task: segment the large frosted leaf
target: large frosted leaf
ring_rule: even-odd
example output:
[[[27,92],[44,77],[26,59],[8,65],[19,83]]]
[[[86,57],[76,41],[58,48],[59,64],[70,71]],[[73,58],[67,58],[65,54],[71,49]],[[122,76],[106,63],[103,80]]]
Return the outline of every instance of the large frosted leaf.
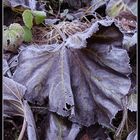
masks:
[[[27,87],[27,92],[25,96],[26,99],[34,103],[42,104],[47,102],[50,111],[56,112],[58,114],[64,116],[68,116],[71,121],[76,122],[85,126],[88,126],[97,122],[98,122],[104,125],[109,126],[112,119],[117,112],[122,109],[121,99],[127,94],[131,84],[130,80],[127,76],[132,72],[129,65],[129,58],[126,50],[122,49],[122,41],[123,35],[119,30],[113,23],[113,21],[102,20],[102,21],[94,23],[90,28],[81,33],[77,33],[69,37],[66,41],[61,44],[45,45],[40,46],[32,45],[21,51],[19,55],[19,64],[13,76],[13,79]]]

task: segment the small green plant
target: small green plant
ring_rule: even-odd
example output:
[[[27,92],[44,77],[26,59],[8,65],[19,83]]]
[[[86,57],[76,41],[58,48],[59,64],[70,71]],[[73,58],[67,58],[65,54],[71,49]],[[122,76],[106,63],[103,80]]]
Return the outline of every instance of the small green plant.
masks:
[[[37,25],[42,23],[46,17],[46,13],[43,11],[37,11],[33,10],[35,11],[31,10],[25,10],[22,15],[23,19],[23,21],[25,25],[23,28],[24,28],[24,33],[25,31],[24,36],[24,41],[26,42],[30,42],[32,38],[32,34],[31,30],[34,23],[37,24]]]
[[[15,23],[12,24],[8,27],[4,26],[4,37],[3,42],[4,50],[13,51],[11,52],[16,52],[18,47],[23,41],[27,42],[31,42],[32,38],[32,28],[33,24],[37,24],[37,25],[42,23],[46,17],[46,13],[43,11],[37,11],[29,10],[25,10],[22,15],[24,24],[26,25],[24,26],[19,25],[21,24]]]
[[[23,40],[26,42],[30,42],[32,39],[32,32],[28,27],[24,26],[23,25],[24,33]]]

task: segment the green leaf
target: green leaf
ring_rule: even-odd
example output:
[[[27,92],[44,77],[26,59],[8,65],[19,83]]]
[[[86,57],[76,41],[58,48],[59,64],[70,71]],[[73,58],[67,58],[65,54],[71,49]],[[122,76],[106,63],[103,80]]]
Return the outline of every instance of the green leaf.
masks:
[[[24,29],[24,37],[23,38],[25,42],[30,42],[32,39],[32,33],[30,29],[25,26],[23,27]]]
[[[46,17],[46,13],[43,11],[32,11],[32,13],[35,19],[36,24],[39,24],[43,22]]]
[[[25,10],[22,15],[24,23],[29,29],[31,29],[33,25],[33,16],[31,12],[31,10]]]

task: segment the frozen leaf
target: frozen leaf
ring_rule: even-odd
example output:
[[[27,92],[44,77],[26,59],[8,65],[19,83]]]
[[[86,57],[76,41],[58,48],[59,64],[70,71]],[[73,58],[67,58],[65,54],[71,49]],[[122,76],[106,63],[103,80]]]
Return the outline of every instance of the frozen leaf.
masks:
[[[137,134],[136,130],[134,130],[128,135],[126,140],[137,140]]]
[[[24,37],[23,38],[25,42],[30,42],[32,39],[32,33],[30,29],[25,26],[23,27],[24,31]]]
[[[121,99],[128,93],[131,83],[131,82],[128,76],[131,72],[131,69],[129,65],[129,58],[126,50],[122,48],[122,44],[123,36],[122,34],[112,21],[104,20],[95,23],[90,27],[83,32],[77,33],[69,37],[66,41],[61,44],[43,45],[42,46],[32,45],[21,51],[18,58],[19,64],[13,76],[13,79],[27,87],[27,93],[25,94],[25,98],[33,103],[42,104],[47,103],[49,110],[57,113],[62,116],[68,116],[72,122],[76,122],[80,124],[85,126],[89,126],[98,122],[101,124],[112,127],[110,123],[112,119],[118,111],[122,109]]]
[[[14,23],[10,25],[9,28],[8,27],[5,31],[4,29],[3,36],[3,46],[4,50],[13,51],[11,52],[16,52],[18,47],[19,47],[19,46],[23,41],[24,30],[23,29],[21,25],[17,23]]]
[[[40,24],[41,23],[45,20],[46,16],[46,13],[43,11],[32,11],[32,13],[35,19],[36,24]]]
[[[24,117],[24,112],[22,100],[24,93],[25,95],[26,88],[20,84],[19,84],[11,79],[10,79],[6,77],[4,77],[3,86],[4,90],[3,88],[4,93],[3,91],[4,108],[4,113],[10,116],[15,115],[19,115]]]
[[[33,16],[31,10],[25,10],[22,15],[24,23],[29,29],[31,29],[33,25]]]
[[[133,93],[129,95],[128,100],[128,109],[132,111],[137,111],[137,94]]]
[[[33,139],[36,140],[36,132],[35,130],[36,128],[32,112],[26,100],[23,99],[23,97],[26,91],[26,87],[14,81],[13,80],[6,77],[4,77],[3,80],[3,89],[4,87],[3,93],[4,109],[4,115],[7,116],[21,116],[25,118],[25,121],[27,121],[27,125],[28,139],[31,140]]]

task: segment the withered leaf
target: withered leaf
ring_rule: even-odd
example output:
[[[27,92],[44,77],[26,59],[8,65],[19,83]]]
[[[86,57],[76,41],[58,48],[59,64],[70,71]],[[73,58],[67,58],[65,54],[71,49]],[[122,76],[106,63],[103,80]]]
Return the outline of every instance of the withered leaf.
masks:
[[[26,88],[27,87],[25,87],[20,84],[19,84],[11,79],[6,77],[4,77],[3,82],[3,89],[4,87],[3,92],[4,108],[4,114],[6,114],[10,116],[15,116],[17,115],[25,117],[24,116],[24,112],[22,99],[24,94],[25,94]]]
[[[131,84],[130,80],[127,76],[131,73],[131,69],[129,65],[129,58],[126,50],[123,49],[122,46],[123,35],[111,20],[102,20],[102,21],[96,22],[89,28],[83,32],[75,34],[69,37],[66,41],[61,44],[44,45],[40,46],[34,45],[29,46],[21,51],[18,58],[19,64],[13,76],[13,79],[27,87],[27,93],[25,94],[25,98],[33,103],[44,104],[47,100],[48,106],[50,111],[55,112],[62,116],[68,116],[72,122],[76,122],[80,124],[85,126],[89,126],[97,122],[100,124],[111,127],[110,123],[112,119],[117,112],[122,109],[121,99],[127,94]]]
[[[28,139],[31,140],[33,139],[36,140],[36,128],[32,112],[26,100],[23,99],[24,93],[25,95],[26,87],[16,82],[9,78],[5,77],[3,79],[3,89],[4,87],[3,93],[4,109],[4,116],[20,116],[24,117],[24,118],[27,123],[27,127]]]

